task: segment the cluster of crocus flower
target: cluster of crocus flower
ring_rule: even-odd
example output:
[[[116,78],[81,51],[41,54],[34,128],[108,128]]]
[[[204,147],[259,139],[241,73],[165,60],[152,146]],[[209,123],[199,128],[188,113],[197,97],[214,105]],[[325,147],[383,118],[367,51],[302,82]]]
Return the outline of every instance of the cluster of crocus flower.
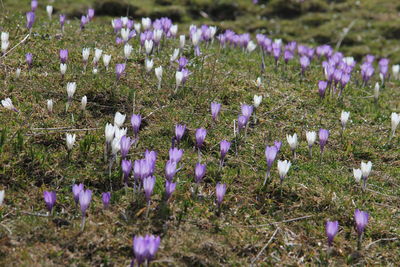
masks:
[[[80,205],[81,213],[82,215],[81,230],[83,230],[85,225],[86,220],[86,216],[87,210],[91,202],[92,198],[92,191],[88,189],[85,190],[83,184],[74,184],[72,187],[72,191],[75,203]]]
[[[134,258],[132,261],[131,266],[135,266],[135,262],[138,266],[140,266],[145,263],[147,267],[151,261],[154,260],[156,254],[158,250],[160,243],[160,236],[147,235],[145,236],[135,236],[133,239],[133,248]]]

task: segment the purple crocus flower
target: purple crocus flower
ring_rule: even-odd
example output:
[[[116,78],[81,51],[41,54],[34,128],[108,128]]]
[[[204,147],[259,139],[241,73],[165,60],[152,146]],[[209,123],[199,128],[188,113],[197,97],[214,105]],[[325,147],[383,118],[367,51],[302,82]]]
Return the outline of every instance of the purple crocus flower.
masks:
[[[95,12],[95,10],[91,8],[90,7],[87,11],[87,17],[90,21],[94,18]]]
[[[72,190],[75,203],[77,204],[79,200],[79,196],[80,192],[84,189],[84,185],[82,183],[80,184],[75,184],[72,186]]]
[[[66,15],[62,14],[60,14],[59,18],[61,29],[65,28],[64,27],[64,26],[66,19]]]
[[[132,162],[129,160],[122,159],[121,164],[122,171],[124,175],[125,184],[127,185],[128,179],[132,170]]]
[[[136,137],[139,131],[142,119],[142,118],[140,114],[133,114],[131,117],[131,124],[135,135]]]
[[[238,129],[240,132],[240,129],[244,129],[246,126],[248,121],[248,117],[247,117],[243,115],[239,115],[238,120]]]
[[[153,174],[155,170],[155,166],[157,158],[157,152],[153,151],[146,150],[144,156],[145,160],[147,161],[150,169],[149,170],[149,175],[153,175]]]
[[[248,119],[250,118],[253,112],[253,107],[254,106],[250,105],[243,104],[242,106],[241,104],[241,109],[242,115],[246,117]]]
[[[31,11],[33,12],[37,9],[38,5],[38,1],[36,0],[32,0],[31,3]]]
[[[265,185],[270,175],[270,171],[274,161],[276,158],[278,152],[278,148],[274,145],[275,146],[266,146],[265,154],[267,163],[267,171],[265,177],[263,186],[264,185]]]
[[[127,66],[123,63],[124,64],[116,64],[116,72],[117,80],[119,80],[124,72],[125,70],[125,66]]]
[[[303,76],[306,69],[307,69],[310,64],[310,59],[306,56],[301,56],[300,59],[300,63],[302,71],[301,70],[302,74]]]
[[[179,143],[182,138],[184,134],[186,129],[186,125],[181,125],[179,124],[175,126],[175,138]]]
[[[26,59],[26,63],[27,63],[29,68],[31,68],[33,61],[33,57],[32,53],[27,53],[25,57]]]
[[[218,207],[220,207],[222,203],[224,196],[226,192],[226,188],[227,188],[226,184],[224,184],[218,183],[216,186],[216,195]]]
[[[318,83],[318,91],[321,98],[324,98],[326,89],[328,84],[326,81],[324,81],[320,80]]]
[[[204,164],[197,163],[195,167],[195,181],[196,183],[200,183],[204,177],[206,172],[206,165]]]
[[[139,181],[139,179],[142,181],[150,175],[150,169],[151,167],[146,159],[143,159],[139,160],[135,160],[134,165],[134,177],[136,181]]]
[[[165,189],[166,197],[167,201],[175,190],[176,188],[176,183],[174,183],[168,180],[166,180]]]
[[[166,162],[165,169],[165,174],[167,181],[172,181],[177,171],[177,162],[170,160]]]
[[[155,255],[158,250],[160,243],[160,237],[156,237],[152,235],[146,235],[145,237],[139,236],[135,236],[133,240],[133,250],[135,255],[135,259],[138,265],[139,266],[147,260],[149,262],[155,258]],[[133,260],[131,266],[133,266],[134,261]]]
[[[92,191],[88,189],[86,190],[82,189],[79,194],[79,201],[82,214],[83,218],[84,217],[86,216],[86,212],[90,204],[92,196]]]
[[[221,104],[216,102],[212,102],[211,105],[211,110],[212,118],[215,122],[216,121],[221,108]]]
[[[48,210],[51,214],[56,201],[56,193],[53,191],[45,191],[43,192],[44,198],[44,200],[46,204]]]
[[[231,144],[230,142],[226,140],[222,140],[220,143],[220,150],[221,158],[221,162],[223,161],[226,155],[230,148]]]
[[[203,144],[207,134],[207,130],[203,128],[198,128],[200,129],[197,129],[195,134],[196,140],[196,144],[198,148],[202,147]]]
[[[88,17],[84,15],[82,15],[81,20],[80,27],[82,31],[85,27],[85,26],[89,21]]]
[[[111,193],[109,192],[106,192],[102,193],[102,199],[103,207],[104,209],[108,209],[110,202],[111,197]]]
[[[274,141],[274,145],[277,149],[278,154],[279,153],[282,145],[282,142],[280,141]]]
[[[333,240],[336,235],[338,231],[338,225],[339,227],[338,221],[327,221],[326,224],[326,233],[328,240],[328,246],[331,247]]]
[[[61,49],[59,53],[59,55],[61,63],[65,64],[68,59],[68,49]]]
[[[179,66],[178,70],[179,68],[179,71],[183,70],[186,66],[188,62],[187,58],[185,57],[180,57],[178,61]]]
[[[325,129],[320,129],[319,132],[319,141],[321,153],[323,152],[324,148],[327,143],[329,135],[329,131]]]
[[[174,162],[179,163],[179,162],[181,159],[183,155],[183,152],[185,152],[181,149],[175,148],[171,148],[169,151],[169,160]]]
[[[28,13],[27,11],[26,16],[27,23],[26,26],[29,31],[32,27],[34,23],[35,19],[35,13],[31,11],[29,12]]]
[[[126,158],[128,154],[132,144],[133,144],[133,142],[130,137],[126,137],[125,135],[123,136],[122,137],[120,143],[121,148],[120,149],[122,158]]]
[[[146,199],[149,204],[151,197],[151,196],[153,192],[156,179],[155,176],[149,176],[146,178],[144,178],[143,183],[143,187],[145,194]]]
[[[367,212],[361,211],[358,209],[356,209],[354,215],[355,222],[358,235],[360,236],[363,234],[364,230],[368,223],[369,218],[369,214]]]
[[[285,50],[284,53],[284,60],[286,64],[287,62],[288,64],[289,60],[293,59],[294,55],[293,55],[292,51],[288,50]]]

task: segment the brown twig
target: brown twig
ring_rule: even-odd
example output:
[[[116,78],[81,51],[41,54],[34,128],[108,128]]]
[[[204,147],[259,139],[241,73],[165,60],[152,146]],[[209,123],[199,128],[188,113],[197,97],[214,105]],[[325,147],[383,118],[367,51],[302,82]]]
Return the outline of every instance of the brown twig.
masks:
[[[260,251],[257,255],[252,261],[250,266],[253,266],[254,262],[257,261],[257,260],[264,251],[272,241],[280,228],[277,228],[274,232],[270,239],[268,241]]]

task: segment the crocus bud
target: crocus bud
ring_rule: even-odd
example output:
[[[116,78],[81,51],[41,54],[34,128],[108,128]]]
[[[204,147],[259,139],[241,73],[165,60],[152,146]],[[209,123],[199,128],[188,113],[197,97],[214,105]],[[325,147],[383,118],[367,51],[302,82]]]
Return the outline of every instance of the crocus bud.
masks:
[[[127,65],[123,64],[116,64],[116,76],[118,81],[124,73],[125,70],[125,66]]]
[[[324,148],[327,143],[329,136],[329,131],[325,129],[320,129],[319,132],[319,141],[321,153],[323,152]]]
[[[102,199],[103,207],[104,209],[108,209],[110,204],[111,194],[110,192],[104,192],[106,193],[102,193]]]
[[[258,108],[262,101],[262,96],[254,95],[253,100],[253,104],[255,108]]]
[[[251,116],[253,111],[253,107],[254,106],[250,105],[243,104],[242,106],[241,104],[241,109],[242,115],[246,117],[248,120]]]
[[[15,72],[16,79],[17,78],[19,78],[21,73],[21,69],[19,68],[17,68]]]
[[[133,50],[133,47],[129,44],[125,44],[124,49],[124,53],[125,59],[128,59],[130,56]]]
[[[2,99],[1,103],[3,107],[9,110],[14,110],[12,111],[18,112],[18,111],[14,106],[11,99],[9,98],[7,98],[3,100]]]
[[[77,205],[79,201],[79,196],[80,192],[84,189],[84,185],[81,183],[81,184],[77,185],[79,184],[74,184],[72,187],[72,191],[74,200]]]
[[[165,190],[166,198],[169,199],[174,191],[175,191],[176,187],[176,183],[171,182],[173,181],[166,180]]]
[[[175,76],[176,78],[176,87],[178,87],[182,84],[183,78],[183,72],[179,71],[177,71]]]
[[[141,24],[139,23],[135,23],[134,26],[135,31],[139,34],[141,31]]]
[[[149,204],[151,197],[151,196],[153,192],[154,187],[156,179],[155,176],[150,176],[146,178],[144,178],[143,183],[143,187],[145,194],[146,199]]]
[[[320,97],[320,98],[324,98],[326,89],[328,84],[326,81],[319,81],[318,84],[318,90]]]
[[[66,72],[67,68],[67,64],[65,64],[61,63],[60,66],[60,72],[62,76],[64,76]]]
[[[107,123],[105,128],[105,132],[106,142],[108,144],[110,144],[114,138],[115,131],[115,127],[111,124]]]
[[[32,0],[31,3],[31,11],[33,11],[33,12],[37,9],[38,5],[38,1],[36,0]]]
[[[111,145],[111,151],[113,156],[115,157],[120,150],[121,146],[120,143],[120,139],[116,137],[112,140]]]
[[[398,80],[399,79],[400,65],[393,65],[392,67],[392,71],[394,79]]]
[[[50,213],[52,213],[53,208],[56,202],[56,193],[53,191],[44,191],[43,194],[45,203],[46,203],[47,208]]]
[[[328,246],[330,247],[332,244],[333,240],[336,235],[338,231],[338,225],[339,227],[338,221],[327,221],[326,224],[326,233],[328,241]]]
[[[186,125],[181,125],[177,124],[175,127],[175,138],[179,143],[182,138],[184,134],[186,129]]]
[[[216,121],[221,108],[221,104],[216,102],[212,102],[211,105],[211,110],[212,118],[215,122]]]
[[[95,54],[93,59],[93,63],[96,65],[100,59],[102,55],[102,51],[103,52],[101,49],[95,48]]]
[[[291,166],[291,162],[286,160],[282,161],[278,160],[278,171],[280,178],[281,183],[282,183],[288,172]]]
[[[130,30],[125,28],[122,28],[120,32],[122,39],[125,43],[129,40],[129,36]]]
[[[361,164],[362,178],[364,182],[364,189],[366,186],[366,181],[369,176],[372,169],[372,163],[373,162],[369,161],[366,163],[365,164],[362,160]]]
[[[89,61],[88,60],[90,53],[90,48],[83,48],[82,53],[82,57],[85,64]]]
[[[356,208],[354,215],[355,222],[358,235],[361,236],[364,231],[366,226],[367,226],[369,218],[369,216],[367,212],[361,211],[357,209]]]
[[[250,53],[252,52],[256,49],[257,45],[252,41],[250,41],[247,45],[246,50],[248,50],[246,51]]]
[[[361,169],[354,169],[353,167],[353,175],[355,179],[356,182],[359,183],[362,177],[362,173]]]
[[[231,144],[230,142],[226,140],[222,140],[220,143],[220,150],[221,160],[223,160],[228,152],[230,148]]]
[[[162,66],[158,66],[160,67],[155,68],[155,74],[159,82],[160,84],[162,80],[163,69]]]
[[[172,25],[170,29],[170,33],[172,37],[176,37],[178,30],[178,25],[174,24],[176,25]]]
[[[185,35],[180,35],[179,38],[179,48],[182,49],[183,49],[185,45],[186,39]]]
[[[85,111],[84,110],[86,109],[87,101],[87,96],[86,95],[82,97],[81,102],[81,108],[80,106],[81,110]]]
[[[8,48],[10,43],[9,44],[8,38],[8,36],[6,40],[1,40],[1,50],[3,54],[5,54]]]
[[[152,22],[150,18],[146,17],[144,18],[142,18],[142,26],[144,31],[146,31],[150,29],[152,25]]]
[[[154,63],[152,59],[151,60],[147,59],[145,59],[145,68],[147,72],[150,72],[152,70]]]
[[[135,135],[136,137],[139,131],[142,119],[142,118],[140,114],[133,114],[131,117],[131,124]]]
[[[86,190],[82,189],[79,194],[79,202],[83,218],[84,216],[85,218],[86,212],[90,204],[92,197],[92,191],[88,189]]]
[[[239,132],[240,130],[245,128],[247,124],[248,120],[248,117],[247,117],[243,115],[239,115],[238,118],[238,128]]]
[[[68,82],[67,85],[67,89],[68,101],[71,101],[76,90],[76,82]]]
[[[5,190],[0,190],[0,205],[1,207],[4,201],[5,195]]]
[[[153,41],[151,40],[145,40],[144,47],[145,45],[145,51],[147,55],[151,55],[150,54],[153,48]]]
[[[122,158],[126,158],[128,154],[132,144],[133,143],[130,137],[122,136],[120,143],[121,149],[120,147],[121,152],[121,156]]]
[[[53,111],[53,101],[54,100],[51,99],[47,100],[47,109],[49,113],[52,113]]]
[[[374,99],[377,103],[379,95],[380,91],[380,86],[378,82],[375,84],[374,91]]]
[[[195,169],[195,181],[196,183],[200,183],[203,179],[205,175],[206,171],[206,165],[204,164],[197,163]]]
[[[345,129],[347,122],[349,118],[350,112],[342,111],[341,113],[341,117],[340,119],[343,131]]]
[[[34,23],[35,19],[35,13],[31,11],[29,12],[28,13],[27,11],[26,16],[27,23],[26,26],[29,31],[32,27]]]
[[[126,116],[125,114],[121,114],[120,112],[116,112],[115,116],[114,117],[114,125],[118,127],[121,127],[123,124],[125,120]]]
[[[53,6],[47,5],[46,7],[46,11],[50,20],[51,20],[52,15],[53,11]]]
[[[398,126],[400,122],[400,114],[393,112],[391,115],[391,124],[392,136],[394,136],[396,129]]]
[[[74,134],[68,134],[67,132],[66,137],[66,142],[67,148],[70,152],[71,151],[74,145],[76,139],[76,135]]]
[[[256,84],[258,88],[261,88],[262,84],[262,82],[261,77],[258,77],[256,81]]]
[[[32,66],[33,61],[33,57],[32,53],[27,53],[25,57],[26,58],[26,62],[28,65],[29,70]]]
[[[203,144],[205,139],[205,138],[207,134],[207,130],[203,128],[198,128],[200,129],[197,129],[195,134],[196,140],[196,144],[199,149]]]
[[[62,14],[59,15],[59,20],[62,31],[64,30],[64,26],[66,18],[66,15]]]
[[[112,56],[110,55],[104,54],[102,58],[103,58],[103,63],[107,70],[108,70],[108,67],[110,63],[111,59]]]
[[[226,184],[224,184],[218,183],[216,186],[216,193],[217,205],[220,207],[222,203],[224,196],[226,192]]]
[[[316,132],[313,131],[309,132],[307,130],[306,135],[307,142],[309,147],[312,147],[316,140]]]
[[[126,187],[128,183],[128,179],[132,170],[132,162],[129,160],[122,159],[121,164],[121,168],[124,176],[124,180]]]
[[[170,160],[166,162],[165,169],[165,174],[166,178],[168,181],[172,181],[177,171],[177,162]]]

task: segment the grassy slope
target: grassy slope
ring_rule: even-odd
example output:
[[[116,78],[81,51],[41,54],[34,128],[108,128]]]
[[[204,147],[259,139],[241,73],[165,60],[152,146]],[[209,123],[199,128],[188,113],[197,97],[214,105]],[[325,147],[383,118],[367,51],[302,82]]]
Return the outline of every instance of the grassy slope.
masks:
[[[143,56],[137,54],[128,62],[127,75],[117,86],[114,80],[114,64],[123,61],[120,47],[115,47],[108,18],[97,18],[83,34],[77,31],[78,21],[71,21],[63,38],[57,40],[58,27],[49,27],[43,11],[39,13],[33,35],[26,44],[19,47],[1,63],[1,99],[10,96],[21,112],[17,115],[2,109],[0,123],[8,134],[2,149],[0,183],[6,190],[6,205],[0,209],[0,252],[2,265],[97,265],[103,264],[128,265],[131,257],[131,239],[134,234],[154,233],[162,235],[162,244],[156,260],[162,265],[245,265],[250,263],[278,228],[273,241],[256,261],[261,264],[326,264],[324,224],[327,219],[339,220],[341,230],[335,241],[335,253],[329,261],[337,265],[361,263],[384,265],[397,262],[399,241],[380,242],[357,254],[354,250],[356,237],[352,218],[355,207],[368,211],[371,217],[363,246],[379,239],[399,236],[399,140],[398,136],[389,145],[390,112],[399,110],[398,83],[390,82],[382,91],[378,106],[373,105],[371,88],[359,88],[354,81],[346,88],[343,102],[332,99],[320,101],[316,92],[316,81],[322,78],[320,64],[314,63],[304,79],[300,79],[297,62],[274,71],[273,62],[269,60],[263,89],[258,91],[253,82],[259,74],[259,54],[246,55],[235,49],[220,50],[215,46],[203,50],[205,56],[198,60],[192,57],[193,53],[188,47],[184,54],[191,58],[190,69],[193,73],[186,86],[178,95],[171,97],[174,67],[168,67],[168,57],[176,43],[166,44],[162,52],[154,57],[155,65],[165,66],[163,89],[157,92],[155,77],[144,73]],[[157,183],[150,218],[144,218],[144,202],[123,190],[118,169],[113,172],[113,194],[111,211],[101,211],[100,194],[110,188],[106,166],[102,161],[103,129],[106,122],[112,122],[116,110],[130,115],[134,111],[146,116],[138,147],[131,152],[131,159],[138,159],[146,149],[158,150]],[[284,141],[286,135],[296,132],[302,137],[297,159],[294,163],[281,193],[275,166],[273,170],[274,182],[264,189],[260,188],[265,171],[264,147],[277,139]],[[168,210],[160,202],[163,186],[163,170],[175,123],[186,123],[190,129],[182,145],[185,150],[183,170],[178,174],[179,185]],[[257,113],[260,121],[249,129],[247,139],[239,144],[237,157],[231,151],[227,159],[227,165],[222,171],[218,171],[218,142],[223,139],[233,140],[232,122],[240,111],[240,103],[251,103],[253,94],[261,94],[265,97]],[[193,151],[194,129],[205,126],[209,131],[202,159],[208,164],[207,177],[202,189],[203,198],[195,201],[190,194],[197,155]],[[101,68],[99,75],[81,74],[80,52],[84,46],[101,48],[113,56],[111,69],[107,72]],[[79,214],[73,203],[69,186],[75,181],[84,182],[95,194],[85,232],[79,232]],[[332,132],[323,162],[319,162],[316,147],[313,159],[309,159],[305,141],[305,129],[316,130],[323,126]],[[101,128],[86,132],[79,132],[71,163],[67,162],[63,133],[32,130],[39,127]],[[372,191],[362,192],[352,179],[352,167],[358,167],[361,160],[371,160],[374,164],[369,187]],[[23,212],[43,212],[45,207],[42,198],[42,190],[56,190],[58,194],[55,219],[27,215]],[[26,34],[24,29],[14,27],[23,22],[21,13],[8,13],[8,19],[2,18],[2,26],[10,32],[13,45]],[[217,180],[229,184],[221,217],[215,216],[214,187]],[[77,81],[76,101],[68,115],[64,112],[66,81]],[[58,52],[59,48],[69,48],[70,58],[66,79],[61,82],[58,71]],[[214,100],[222,102],[223,110],[219,122],[213,125],[208,106]],[[342,139],[338,117],[342,109],[351,111],[351,121]],[[23,62],[26,51],[34,54],[34,68],[29,74]],[[88,95],[88,111],[82,115],[79,110],[79,98]],[[55,100],[55,113],[49,116],[45,110],[45,101],[50,98]],[[279,159],[292,159],[288,146],[285,142]],[[289,223],[269,224],[306,215],[314,217]],[[23,68],[22,78],[15,80],[12,74],[16,65]],[[92,142],[88,154],[82,147],[85,139]]]

